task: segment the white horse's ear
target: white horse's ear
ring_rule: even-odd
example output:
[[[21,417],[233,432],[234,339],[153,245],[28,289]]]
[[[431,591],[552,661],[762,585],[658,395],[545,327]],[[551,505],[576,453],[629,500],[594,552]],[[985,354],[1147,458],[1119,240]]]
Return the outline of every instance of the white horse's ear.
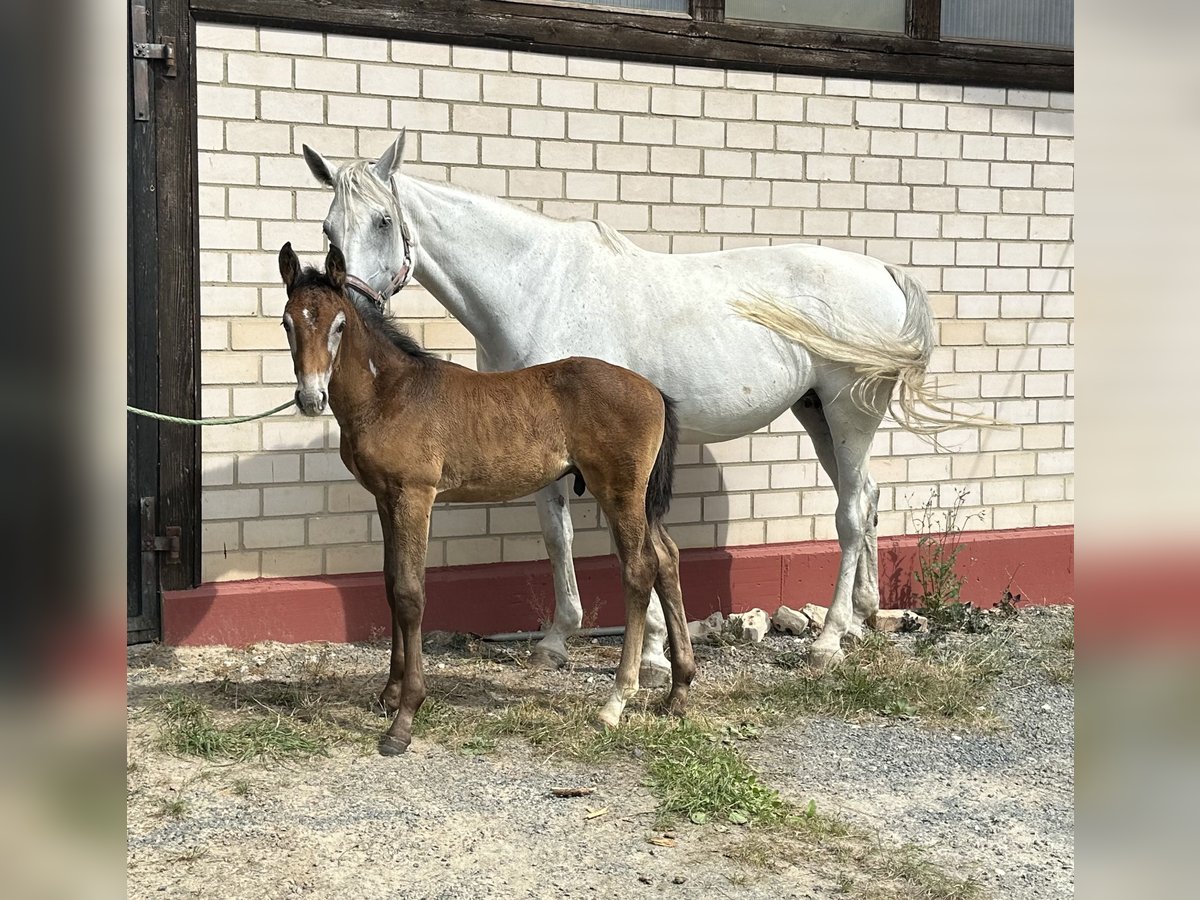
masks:
[[[400,167],[403,157],[406,139],[406,129],[402,128],[393,144],[384,152],[374,166],[376,175],[385,183],[389,182],[392,176]]]
[[[311,148],[307,145],[303,145],[302,149],[305,160],[310,170],[316,179],[323,184],[330,187],[334,186],[334,169],[321,154]]]

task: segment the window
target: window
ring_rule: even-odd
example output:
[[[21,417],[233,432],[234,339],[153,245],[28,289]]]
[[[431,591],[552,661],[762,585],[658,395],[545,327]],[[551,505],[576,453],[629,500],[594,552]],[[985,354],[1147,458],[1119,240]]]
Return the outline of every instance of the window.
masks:
[[[785,24],[807,25],[856,30],[904,33],[906,24],[906,0],[841,0],[835,3],[828,0],[725,0],[725,18]]]
[[[983,41],[1033,46],[1068,48],[1073,47],[1073,0],[941,0],[941,36],[946,39]]]

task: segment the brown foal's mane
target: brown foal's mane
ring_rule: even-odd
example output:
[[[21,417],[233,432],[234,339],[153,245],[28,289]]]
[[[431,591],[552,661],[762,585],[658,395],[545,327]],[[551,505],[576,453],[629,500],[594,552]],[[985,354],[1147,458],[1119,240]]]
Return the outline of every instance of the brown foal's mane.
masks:
[[[441,360],[435,354],[421,346],[414,338],[391,320],[379,309],[372,304],[359,300],[345,291],[340,291],[327,275],[314,267],[305,267],[292,286],[291,293],[307,288],[324,289],[341,296],[348,301],[368,329],[384,339],[388,343],[412,359],[422,362],[435,362]]]

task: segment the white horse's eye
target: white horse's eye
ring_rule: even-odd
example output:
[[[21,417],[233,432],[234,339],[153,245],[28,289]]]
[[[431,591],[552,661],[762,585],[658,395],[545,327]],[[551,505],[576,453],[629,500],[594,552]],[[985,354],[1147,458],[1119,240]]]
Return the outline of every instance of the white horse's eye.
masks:
[[[392,220],[390,215],[384,214],[381,218],[378,226],[382,229],[388,228],[391,224]]]

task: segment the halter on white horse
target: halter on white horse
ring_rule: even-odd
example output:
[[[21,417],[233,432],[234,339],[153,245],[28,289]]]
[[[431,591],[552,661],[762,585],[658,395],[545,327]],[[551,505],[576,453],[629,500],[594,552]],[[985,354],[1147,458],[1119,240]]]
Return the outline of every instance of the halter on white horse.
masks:
[[[610,228],[590,222],[561,222],[493,198],[399,174],[404,132],[376,163],[351,163],[337,171],[307,146],[303,152],[316,178],[336,189],[325,232],[346,253],[348,269],[381,295],[409,257],[412,275],[475,336],[482,370],[509,370],[575,355],[596,357],[641,373],[677,401],[682,440],[709,443],[749,435],[791,408],[812,439],[820,461],[838,490],[836,524],[842,555],[837,584],[824,631],[813,647],[814,661],[838,659],[842,635],[857,631],[879,605],[875,525],[878,490],[868,471],[869,448],[898,381],[904,385],[896,409],[901,423],[920,431],[932,418],[916,407],[928,395],[922,382],[934,341],[934,324],[925,291],[906,274],[869,257],[807,243],[673,256],[641,250]],[[538,509],[555,580],[556,619],[537,650],[542,659],[566,661],[566,638],[580,626],[582,614],[571,557],[573,533],[564,485],[539,492]],[[644,658],[651,669],[665,669],[664,626],[658,604],[652,602]],[[387,224],[396,217],[410,223],[415,255]],[[957,423],[932,419],[935,430]]]

